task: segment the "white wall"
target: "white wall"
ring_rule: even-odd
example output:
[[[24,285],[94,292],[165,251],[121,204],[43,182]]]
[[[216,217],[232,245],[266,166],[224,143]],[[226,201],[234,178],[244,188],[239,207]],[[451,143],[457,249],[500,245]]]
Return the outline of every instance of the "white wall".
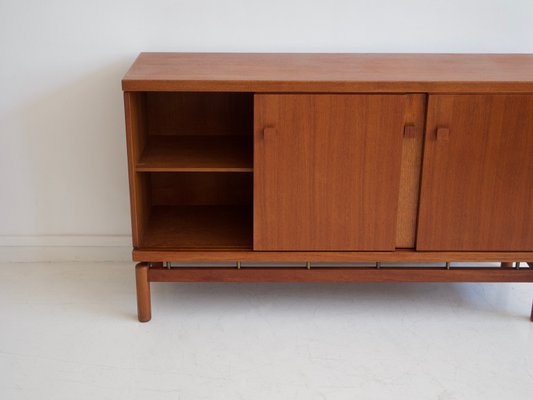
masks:
[[[87,1],[49,0],[0,0],[0,245],[120,245],[129,243],[129,209],[123,115],[120,79],[139,51],[189,51],[428,52],[533,52],[533,1],[529,0],[328,0],[248,0],[228,1],[204,0],[176,1],[95,0]]]

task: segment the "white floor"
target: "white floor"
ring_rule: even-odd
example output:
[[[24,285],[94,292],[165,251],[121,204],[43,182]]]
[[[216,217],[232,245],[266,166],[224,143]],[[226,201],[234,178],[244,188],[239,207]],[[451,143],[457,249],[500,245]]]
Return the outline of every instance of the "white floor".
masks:
[[[533,289],[531,284],[152,284],[153,320],[145,325],[136,321],[133,265],[128,263],[79,263],[33,264],[0,264],[0,399],[181,399],[280,399],[406,399],[531,400],[533,396],[533,324],[529,320]]]

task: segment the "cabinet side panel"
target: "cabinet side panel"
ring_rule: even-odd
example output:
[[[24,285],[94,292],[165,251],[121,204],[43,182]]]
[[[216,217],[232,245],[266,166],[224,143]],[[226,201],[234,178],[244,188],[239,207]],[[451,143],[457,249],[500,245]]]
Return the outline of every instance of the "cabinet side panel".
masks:
[[[124,95],[128,164],[128,168],[130,192],[130,199],[132,230],[132,240],[134,248],[139,246],[149,217],[150,207],[150,186],[149,177],[145,174],[140,174],[135,171],[135,166],[141,155],[146,142],[145,94],[141,92],[133,93],[125,91]]]
[[[396,248],[414,248],[416,243],[416,234],[422,160],[423,147],[425,123],[425,113],[427,96],[422,94],[407,95],[407,106],[405,116],[405,127],[413,127],[409,130],[405,130],[402,147],[402,157],[398,207],[397,230],[396,237]]]

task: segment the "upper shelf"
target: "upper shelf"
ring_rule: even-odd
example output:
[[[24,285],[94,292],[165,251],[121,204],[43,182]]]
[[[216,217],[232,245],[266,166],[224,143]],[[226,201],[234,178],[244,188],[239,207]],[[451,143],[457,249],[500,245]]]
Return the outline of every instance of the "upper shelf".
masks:
[[[529,54],[352,54],[226,53],[141,53],[121,82],[124,91],[168,91],[269,92],[474,92],[533,92],[533,55]]]
[[[252,136],[239,135],[229,136],[225,135],[213,136],[152,135],[148,138],[146,146],[135,168],[140,172],[253,172],[253,161],[252,157],[253,151]]]

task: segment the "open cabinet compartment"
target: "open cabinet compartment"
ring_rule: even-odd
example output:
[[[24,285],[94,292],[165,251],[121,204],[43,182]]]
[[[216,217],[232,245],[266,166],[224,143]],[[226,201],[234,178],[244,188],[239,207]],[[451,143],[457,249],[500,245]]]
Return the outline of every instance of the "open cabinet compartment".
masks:
[[[196,249],[252,249],[252,175],[239,173],[200,173],[192,172],[172,173],[158,173],[140,173],[140,179],[144,181],[144,189],[147,193],[144,206],[147,214],[145,228],[140,239],[140,247],[147,248]]]
[[[130,180],[132,195],[133,233],[135,248],[186,249],[252,249],[253,159],[253,95],[244,93],[126,92],[126,108],[129,134]]]
[[[253,95],[246,93],[192,93],[170,92],[147,92],[133,94],[139,97],[139,109],[144,114],[145,138],[139,142],[140,152],[135,165],[136,171],[184,171],[251,172],[253,168]]]

